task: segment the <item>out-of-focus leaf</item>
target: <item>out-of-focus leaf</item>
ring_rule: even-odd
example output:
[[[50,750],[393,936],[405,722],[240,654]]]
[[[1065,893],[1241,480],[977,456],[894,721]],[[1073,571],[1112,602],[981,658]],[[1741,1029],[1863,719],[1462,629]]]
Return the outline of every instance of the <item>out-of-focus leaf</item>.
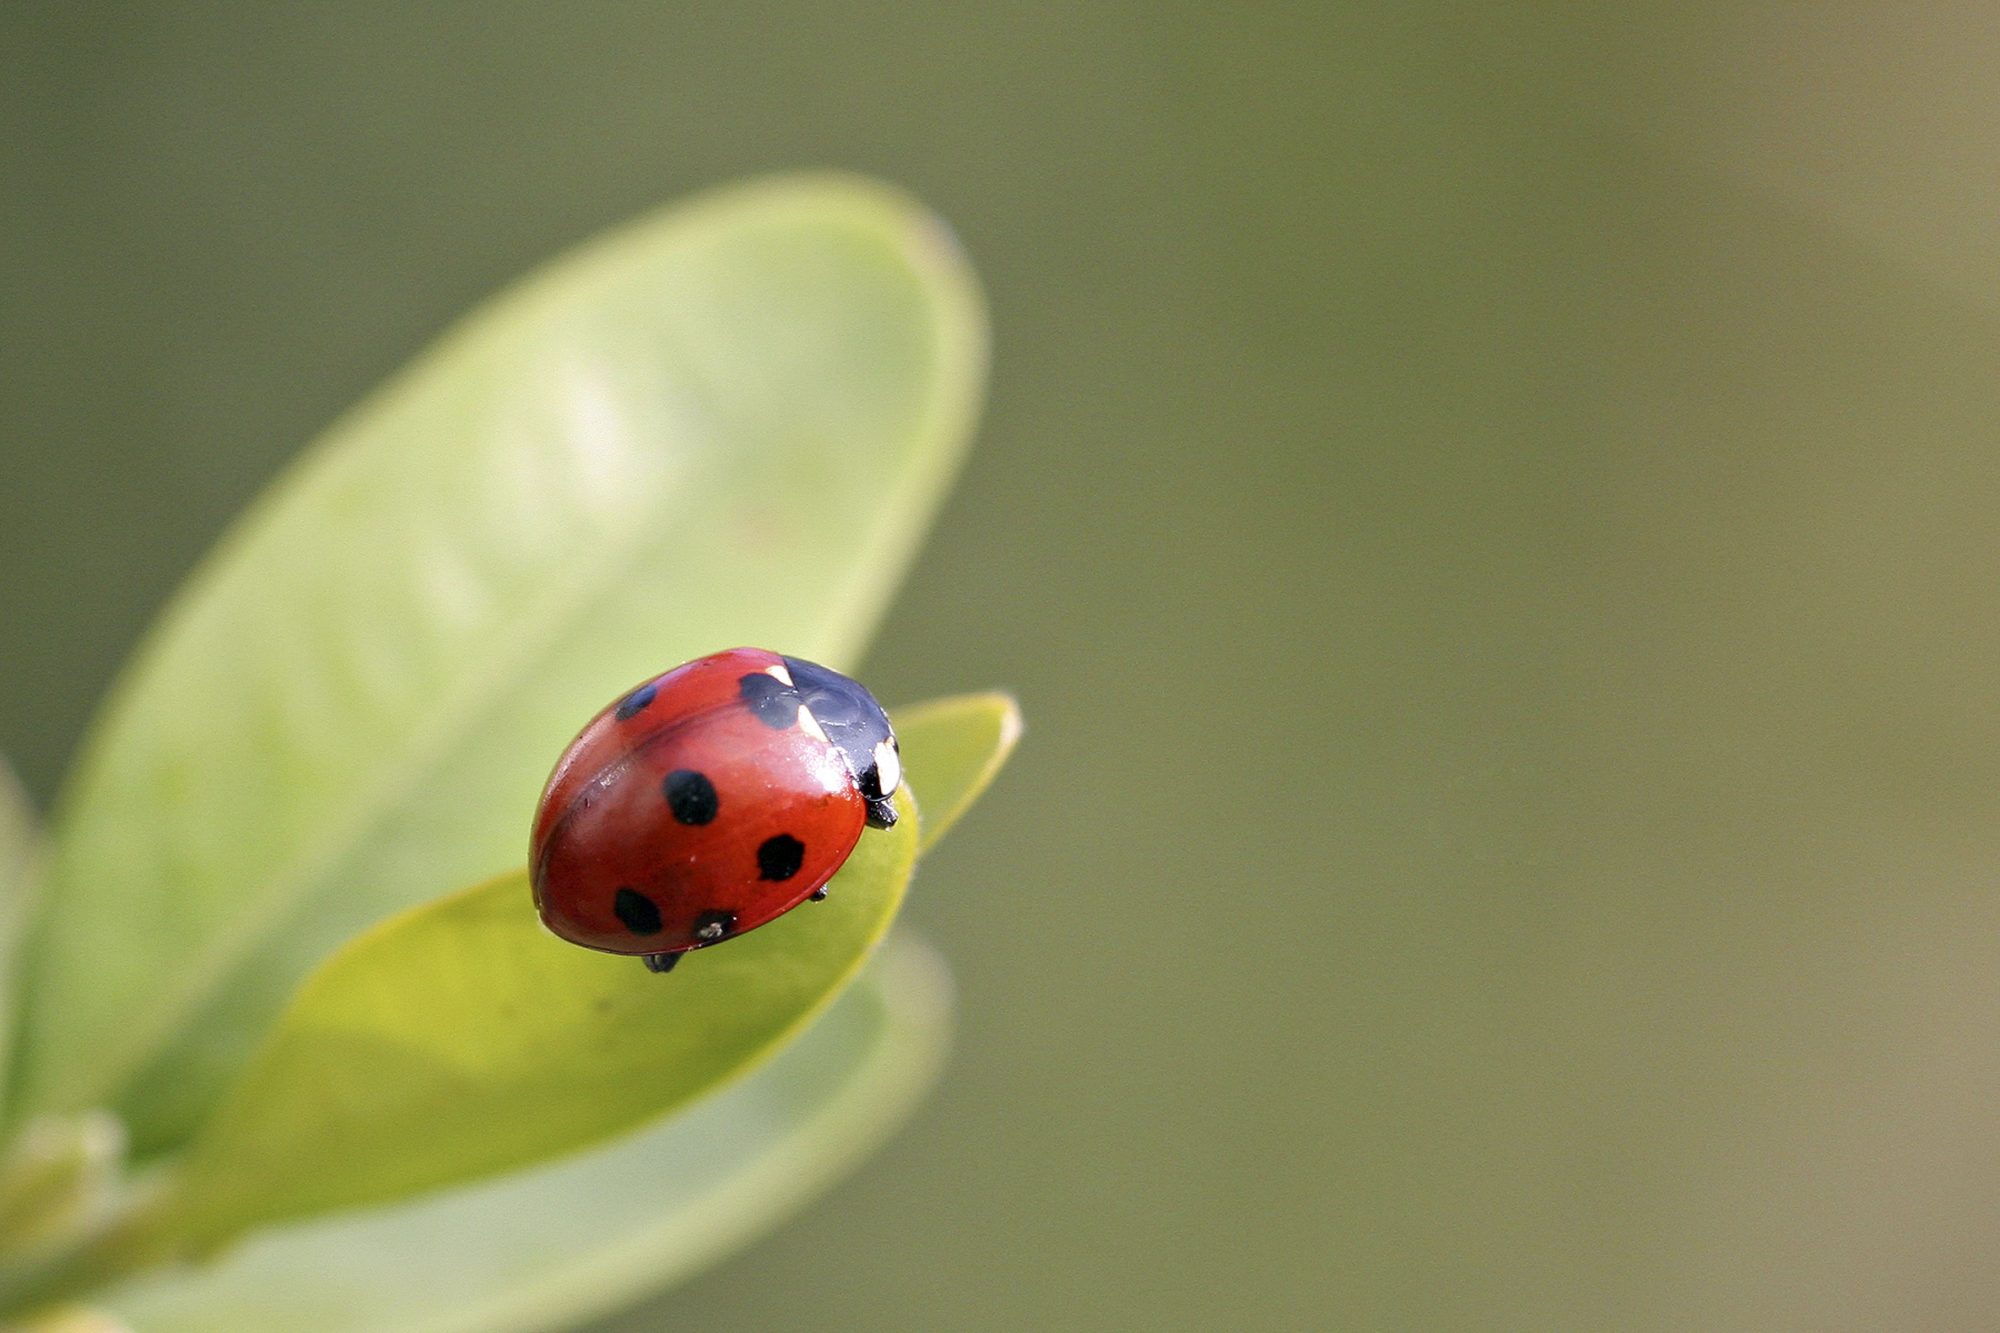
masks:
[[[55,1247],[91,1224],[116,1191],[126,1141],[123,1126],[110,1114],[97,1110],[72,1117],[49,1117],[29,1123],[0,1158],[0,1253],[13,1260]]]
[[[629,683],[699,653],[750,642],[840,665],[860,647],[956,464],[977,402],[983,362],[983,324],[970,276],[936,222],[900,196],[852,179],[782,179],[709,195],[588,245],[482,310],[332,430],[240,523],[176,599],[112,696],[59,811],[50,875],[28,962],[16,1115],[115,1104],[144,1152],[188,1135],[310,968],[363,928],[452,884],[495,874],[520,859],[532,802],[550,763],[582,720]]]
[[[120,1319],[103,1311],[79,1306],[64,1306],[7,1326],[14,1333],[135,1333],[134,1329]]]
[[[17,910],[16,905],[24,888],[23,879],[39,840],[39,823],[32,805],[6,762],[0,759],[0,911],[10,923]]]
[[[311,1329],[318,1333],[505,1333],[553,1327],[608,1311],[720,1258],[801,1205],[868,1152],[903,1118],[935,1074],[943,1054],[949,1007],[948,980],[929,950],[902,937],[890,940],[858,982],[796,1042],[748,1078],[653,1128],[580,1156],[389,1209],[369,1210],[260,1233],[207,1266],[154,1273],[107,1294],[101,1303],[148,1333],[207,1333],[216,1329]]]
[[[21,930],[26,922],[33,877],[42,848],[40,823],[34,808],[8,764],[0,759],[0,1055],[4,1055],[9,1038],[20,1018],[14,1007],[20,991],[17,981]],[[0,1070],[4,1070],[5,1060],[0,1057]]]
[[[935,699],[895,710],[892,717],[904,768],[924,797],[920,851],[928,851],[984,791],[1011,755],[1023,728],[1018,703],[1009,695],[997,691]]]
[[[858,970],[895,915],[914,864],[919,819],[905,792],[906,821],[866,834],[829,886],[830,894],[719,948],[695,953],[668,976],[653,975],[639,960],[582,950],[547,933],[532,910],[526,873],[520,872],[396,917],[346,946],[307,981],[239,1082],[192,1143],[157,1234],[203,1250],[255,1226],[385,1201],[518,1168],[630,1133],[740,1073],[808,1022]]]

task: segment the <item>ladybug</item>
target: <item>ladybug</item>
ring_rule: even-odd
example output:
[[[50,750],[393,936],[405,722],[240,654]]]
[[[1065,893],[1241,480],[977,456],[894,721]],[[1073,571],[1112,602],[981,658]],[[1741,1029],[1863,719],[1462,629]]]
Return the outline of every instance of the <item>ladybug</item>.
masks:
[[[770,921],[809,899],[817,902],[868,826],[886,830],[897,820],[892,799],[902,780],[897,742],[884,709],[858,682],[818,664],[754,648],[738,648],[688,662],[632,689],[593,718],[560,757],[539,801],[532,834],[529,863],[535,904],[544,925],[564,940],[605,952],[642,955],[651,971],[667,973],[684,952],[722,942]]]

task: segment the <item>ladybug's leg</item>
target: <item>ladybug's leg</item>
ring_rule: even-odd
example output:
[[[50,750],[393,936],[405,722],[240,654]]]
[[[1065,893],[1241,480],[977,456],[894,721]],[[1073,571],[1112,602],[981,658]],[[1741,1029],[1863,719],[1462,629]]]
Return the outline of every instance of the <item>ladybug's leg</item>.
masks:
[[[826,901],[828,894],[828,890],[826,886],[822,886],[812,892],[809,896],[810,900],[816,902]]]
[[[866,819],[869,826],[879,829],[888,829],[896,823],[897,814],[893,801],[890,797],[876,797],[869,800]]]
[[[671,971],[677,963],[681,955],[676,953],[661,953],[644,955],[644,960],[647,967],[651,972],[663,974]]]

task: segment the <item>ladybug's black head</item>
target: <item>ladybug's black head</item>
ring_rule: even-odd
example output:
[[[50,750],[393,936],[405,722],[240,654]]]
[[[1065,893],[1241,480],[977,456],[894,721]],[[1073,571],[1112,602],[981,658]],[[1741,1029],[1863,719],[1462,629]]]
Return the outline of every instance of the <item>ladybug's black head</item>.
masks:
[[[806,660],[788,657],[783,659],[801,700],[829,741],[841,752],[868,806],[868,823],[877,828],[889,828],[897,818],[892,799],[901,784],[901,766],[897,742],[885,712],[869,691],[851,678]]]

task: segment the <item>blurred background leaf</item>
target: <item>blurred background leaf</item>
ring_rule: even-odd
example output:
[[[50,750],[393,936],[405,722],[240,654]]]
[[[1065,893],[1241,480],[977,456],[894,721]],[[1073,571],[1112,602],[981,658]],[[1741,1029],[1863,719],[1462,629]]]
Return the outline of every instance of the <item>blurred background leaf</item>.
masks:
[[[20,1333],[133,1333],[131,1326],[104,1312],[82,1307],[66,1307],[41,1314],[19,1325]]]
[[[147,1276],[109,1294],[101,1304],[148,1333],[201,1333],[224,1328],[307,1329],[328,1333],[503,1333],[544,1328],[605,1310],[690,1274],[796,1208],[874,1147],[903,1119],[937,1072],[947,1035],[950,985],[939,961],[920,944],[893,938],[823,1018],[746,1080],[655,1127],[578,1157],[394,1208],[369,1210],[259,1234],[209,1264]]]
[[[837,662],[852,655],[903,565],[961,451],[978,387],[982,336],[971,280],[935,224],[905,200],[865,183],[829,177],[773,181],[692,201],[595,243],[475,314],[415,366],[343,420],[245,520],[170,609],[95,732],[57,826],[49,894],[30,949],[20,1102],[31,1113],[114,1102],[142,1153],[184,1136],[308,966],[371,920],[519,861],[534,793],[574,728],[619,690],[679,660],[743,641]]]
[[[11,1263],[39,1255],[46,1256],[96,1222],[121,1193],[126,1141],[122,1124],[107,1112],[93,1111],[73,1117],[40,1119],[25,1126],[0,1157],[0,1251]]]
[[[18,1017],[12,1002],[18,991],[20,935],[29,914],[33,883],[44,849],[39,814],[8,763],[0,757],[0,996],[6,997],[6,1007],[0,1010],[0,1058],[5,1056],[7,1037]],[[4,1080],[0,1078],[0,1091],[4,1091]]]
[[[39,839],[39,820],[32,804],[9,765],[0,758],[0,904],[10,908],[19,900],[23,887],[23,877]]]
[[[954,223],[995,300],[996,393],[980,446],[861,676],[882,699],[1004,682],[1032,717],[1032,771],[1000,784],[922,874],[908,913],[941,943],[964,994],[956,1054],[938,1096],[868,1172],[757,1248],[597,1330],[1044,1328],[1987,1328],[2000,1297],[1992,1107],[1999,1102],[2000,621],[1993,616],[2000,102],[2000,43],[1985,5],[1275,3],[1246,6],[629,6],[405,6],[152,8],[85,1],[4,11],[0,326],[12,373],[0,402],[0,623],[9,627],[0,740],[45,795],[109,671],[192,558],[308,435],[473,300],[544,254],[690,186],[798,163],[840,163],[900,181]]]

